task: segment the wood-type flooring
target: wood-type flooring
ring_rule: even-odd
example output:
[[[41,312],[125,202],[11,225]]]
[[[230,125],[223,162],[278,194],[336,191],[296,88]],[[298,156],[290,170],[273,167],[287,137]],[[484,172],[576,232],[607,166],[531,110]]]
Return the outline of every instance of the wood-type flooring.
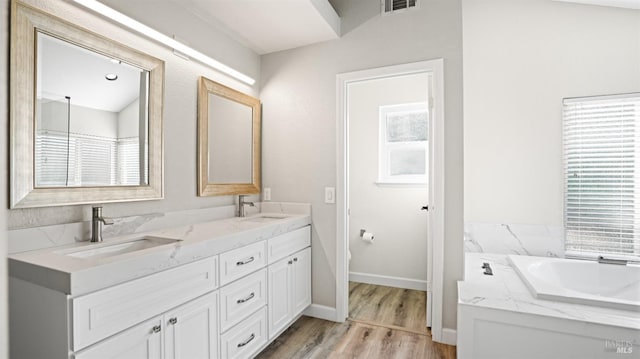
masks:
[[[410,359],[417,358],[440,359],[454,359],[456,355],[455,347],[433,342],[430,333],[425,326],[426,316],[426,292],[350,282],[349,319],[343,323],[339,323],[303,316],[258,355],[257,359],[348,359],[362,358],[373,359]]]

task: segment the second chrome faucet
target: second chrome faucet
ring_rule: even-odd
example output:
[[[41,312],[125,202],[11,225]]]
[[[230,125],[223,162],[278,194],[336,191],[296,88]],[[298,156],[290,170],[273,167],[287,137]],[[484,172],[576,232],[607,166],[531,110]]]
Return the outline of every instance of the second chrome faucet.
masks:
[[[251,207],[255,207],[255,205],[253,202],[245,201],[245,199],[246,195],[239,195],[238,204],[238,217],[245,217],[246,215],[245,209],[245,205],[247,205]]]

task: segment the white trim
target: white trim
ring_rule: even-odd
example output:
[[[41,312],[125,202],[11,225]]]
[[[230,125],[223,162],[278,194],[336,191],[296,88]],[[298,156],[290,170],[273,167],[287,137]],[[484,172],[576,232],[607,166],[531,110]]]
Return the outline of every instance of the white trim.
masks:
[[[427,291],[428,285],[427,281],[400,277],[388,276],[356,272],[349,272],[349,280],[354,282],[372,284],[405,289],[409,289],[423,291]]]
[[[343,322],[348,317],[348,286],[347,241],[349,228],[348,217],[348,148],[349,122],[347,108],[347,87],[349,83],[372,79],[427,72],[431,75],[430,102],[434,105],[430,110],[430,118],[429,209],[428,280],[432,284],[431,299],[429,303],[427,317],[430,321],[434,341],[441,342],[445,339],[451,340],[450,334],[443,334],[442,321],[443,300],[444,240],[444,59],[435,59],[420,62],[359,71],[336,75],[337,114],[336,119],[336,141],[337,147],[336,170],[337,174],[336,189],[337,206],[336,231],[336,317],[338,322]]]
[[[442,331],[442,340],[439,342],[449,345],[457,346],[457,330],[449,328],[443,328]]]
[[[304,311],[304,315],[325,320],[333,321],[337,321],[337,315],[336,308],[326,306],[317,304],[312,304]]]

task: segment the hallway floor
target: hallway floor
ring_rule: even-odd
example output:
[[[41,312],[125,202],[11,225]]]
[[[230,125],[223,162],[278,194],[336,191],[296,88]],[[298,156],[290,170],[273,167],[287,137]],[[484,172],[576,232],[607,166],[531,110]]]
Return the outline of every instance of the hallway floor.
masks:
[[[432,342],[429,331],[424,326],[426,315],[426,292],[350,282],[349,319],[342,324],[303,316],[256,357],[260,359],[272,358],[276,359],[339,358],[385,358],[407,359],[411,358],[452,359],[456,357],[455,347]]]

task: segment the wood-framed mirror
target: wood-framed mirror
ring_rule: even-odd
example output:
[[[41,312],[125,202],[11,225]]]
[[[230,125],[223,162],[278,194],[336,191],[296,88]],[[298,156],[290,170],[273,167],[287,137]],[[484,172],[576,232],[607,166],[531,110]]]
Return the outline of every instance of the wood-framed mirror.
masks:
[[[162,199],[163,195],[163,123],[164,62],[156,58],[75,25],[17,0],[13,0],[11,17],[10,92],[10,208],[19,208]]]
[[[250,194],[260,193],[261,169],[260,161],[261,155],[261,107],[258,99],[203,77],[199,77],[198,86],[198,150],[197,154],[198,170],[198,196],[208,196]]]

